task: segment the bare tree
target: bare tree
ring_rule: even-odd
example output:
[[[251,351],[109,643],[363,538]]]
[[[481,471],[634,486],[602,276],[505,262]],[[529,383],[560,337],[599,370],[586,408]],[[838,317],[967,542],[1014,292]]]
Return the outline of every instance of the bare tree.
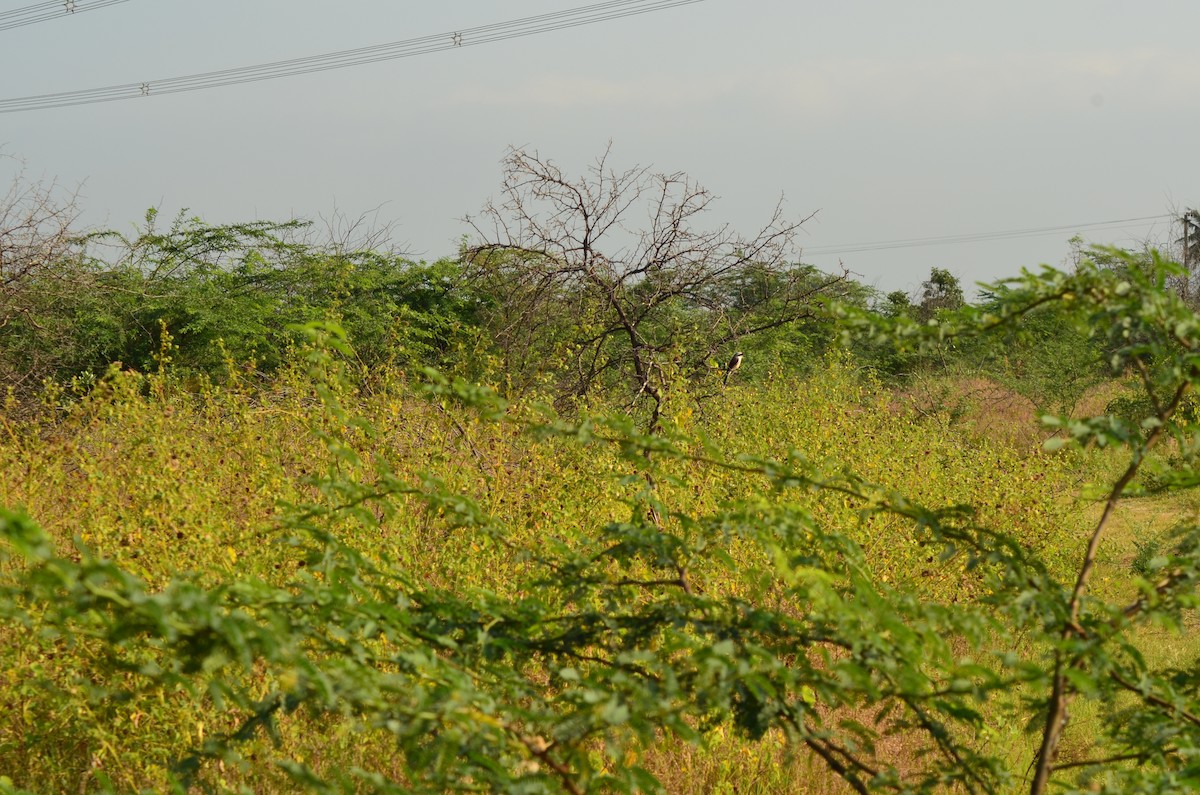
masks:
[[[716,197],[683,173],[657,173],[641,166],[618,172],[609,165],[611,145],[580,179],[568,178],[556,164],[534,152],[512,148],[503,160],[502,201],[487,203],[478,219],[468,219],[478,238],[464,253],[470,277],[483,281],[497,299],[492,326],[514,376],[552,367],[558,370],[558,393],[583,398],[602,384],[624,383],[635,404],[649,405],[648,429],[657,429],[667,391],[678,376],[705,372],[714,356],[723,364],[734,341],[814,315],[816,297],[834,292],[848,275],[827,275],[797,264],[796,233],[806,219],[787,221],[779,204],[766,224],[754,236],[741,236],[725,225],[704,229],[699,222]]]
[[[22,169],[14,178],[7,192],[0,200],[0,328],[6,326],[16,315],[25,311],[19,297],[29,280],[52,275],[78,251],[79,240],[72,229],[79,217],[74,194],[64,194],[55,183],[46,184],[29,181]]]
[[[56,330],[43,327],[38,318],[47,305],[62,301],[69,291],[79,287],[75,284],[82,244],[74,229],[78,216],[76,194],[62,190],[55,182],[45,183],[30,180],[22,167],[13,178],[7,191],[0,199],[0,333],[12,333],[11,325],[19,324],[31,329],[48,342],[44,345],[30,346],[27,358],[17,361],[6,355],[0,357],[0,385],[21,391],[36,385],[47,373],[47,365],[41,359],[51,355],[47,350]]]
[[[300,238],[311,248],[328,252],[333,255],[342,255],[369,252],[398,257],[406,255],[408,246],[395,240],[397,222],[393,220],[382,220],[381,215],[384,205],[381,204],[354,217],[335,206],[328,215],[319,214],[318,235]]]

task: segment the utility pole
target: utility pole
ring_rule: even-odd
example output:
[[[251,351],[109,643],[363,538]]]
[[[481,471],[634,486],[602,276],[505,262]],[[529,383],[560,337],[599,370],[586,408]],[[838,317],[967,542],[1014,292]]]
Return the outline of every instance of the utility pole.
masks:
[[[1183,297],[1186,302],[1191,303],[1190,285],[1196,258],[1193,254],[1193,247],[1200,247],[1200,218],[1200,212],[1189,208],[1179,217],[1183,230],[1182,237],[1176,241],[1182,243],[1182,255],[1179,262],[1184,268],[1183,285]]]
[[[1183,242],[1182,265],[1184,269],[1184,293],[1183,297],[1185,304],[1190,304],[1190,283],[1191,271],[1189,261],[1189,218],[1186,211],[1182,218],[1183,232]]]
[[[1190,218],[1191,212],[1184,214],[1183,221],[1183,265],[1185,269],[1189,269],[1189,236]]]

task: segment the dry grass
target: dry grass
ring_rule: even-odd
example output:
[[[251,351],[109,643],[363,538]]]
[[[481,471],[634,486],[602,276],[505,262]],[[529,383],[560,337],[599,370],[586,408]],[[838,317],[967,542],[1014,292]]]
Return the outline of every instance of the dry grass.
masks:
[[[1040,412],[1033,401],[1011,388],[985,377],[949,377],[940,375],[916,379],[897,394],[897,406],[927,417],[938,417],[972,437],[1024,451],[1036,451],[1051,434],[1040,422]],[[1089,389],[1075,405],[1071,416],[1078,417],[1102,414],[1111,400],[1125,389],[1119,382],[1110,382]]]

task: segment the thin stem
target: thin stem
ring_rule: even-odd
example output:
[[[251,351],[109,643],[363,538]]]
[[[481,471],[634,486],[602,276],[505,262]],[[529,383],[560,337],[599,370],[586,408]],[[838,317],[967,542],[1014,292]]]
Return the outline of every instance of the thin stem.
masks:
[[[1200,727],[1200,717],[1193,714],[1152,693],[1145,692],[1135,684],[1126,679],[1115,671],[1110,673],[1110,677],[1123,688],[1141,697],[1144,701],[1181,717],[1196,726]]]
[[[1184,380],[1175,391],[1170,402],[1156,413],[1160,422],[1148,435],[1145,441],[1135,450],[1131,461],[1110,492],[1101,515],[1091,536],[1075,585],[1068,603],[1068,617],[1061,633],[1062,641],[1085,636],[1078,623],[1081,603],[1087,589],[1105,529],[1125,490],[1138,472],[1146,454],[1162,434],[1167,421],[1177,408],[1190,387],[1190,380]],[[1066,678],[1067,662],[1065,651],[1061,648],[1056,651],[1051,693],[1042,741],[1036,760],[1036,769],[1030,791],[1032,795],[1043,795],[1048,786],[1059,744],[1069,719],[1068,706],[1073,693]],[[1081,659],[1076,658],[1075,666]]]
[[[1106,758],[1070,762],[1054,765],[1053,769],[1057,771],[1075,768],[1105,765],[1118,762],[1129,761],[1143,761],[1149,757],[1149,752],[1139,752],[1111,756]],[[1164,749],[1163,753],[1173,753],[1175,749]]]

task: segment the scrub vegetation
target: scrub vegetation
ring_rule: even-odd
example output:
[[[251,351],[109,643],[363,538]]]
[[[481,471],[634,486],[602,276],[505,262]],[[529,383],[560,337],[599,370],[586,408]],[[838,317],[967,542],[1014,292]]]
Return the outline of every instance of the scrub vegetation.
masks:
[[[0,420],[0,792],[432,792],[1176,792],[1200,786],[1200,648],[1191,636],[1200,563],[1196,461],[1200,331],[1186,269],[1155,251],[1092,250],[1070,268],[1025,271],[969,300],[951,271],[936,267],[916,294],[878,294],[847,273],[825,274],[803,263],[782,210],[753,236],[705,226],[713,197],[686,176],[611,170],[607,154],[578,179],[533,152],[513,151],[505,162],[502,199],[486,207],[456,255],[431,263],[408,260],[372,233],[319,236],[301,222],[212,225],[184,215],[164,226],[152,211],[134,235],[74,231],[69,199],[19,182],[0,213],[0,377],[7,394]]]

